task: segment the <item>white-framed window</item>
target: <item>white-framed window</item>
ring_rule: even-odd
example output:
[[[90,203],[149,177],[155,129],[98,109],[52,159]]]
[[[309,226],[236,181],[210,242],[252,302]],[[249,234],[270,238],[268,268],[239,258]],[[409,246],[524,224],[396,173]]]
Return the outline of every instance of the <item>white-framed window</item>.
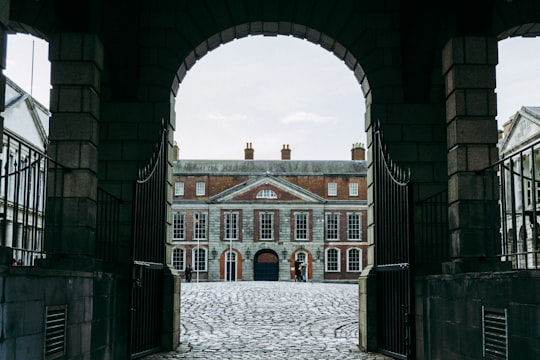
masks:
[[[347,272],[361,272],[363,267],[362,260],[362,250],[357,248],[352,248],[347,250]]]
[[[326,238],[327,241],[335,241],[339,240],[339,214],[337,213],[327,213],[326,216],[325,228]]]
[[[177,196],[184,196],[184,182],[175,182],[175,191],[174,195]]]
[[[236,212],[225,212],[224,215],[224,239],[227,240],[238,240],[238,229],[239,231],[238,222],[238,213]]]
[[[358,183],[354,182],[350,183],[349,184],[349,196],[358,196],[359,194],[359,190]]]
[[[174,241],[185,240],[185,213],[181,212],[173,212],[173,229],[172,240]]]
[[[207,251],[205,248],[201,247],[196,247],[192,249],[192,253],[193,271],[198,271],[203,272],[207,271]]]
[[[328,196],[337,196],[337,183],[333,182],[329,182],[331,183],[328,183]]]
[[[294,228],[295,240],[302,241],[309,240],[309,213],[305,212],[295,212],[294,215],[294,221],[295,221],[294,225],[295,229]]]
[[[185,269],[185,251],[181,248],[174,248],[172,254],[172,259],[171,263],[174,268],[179,271],[184,271]]]
[[[196,182],[196,196],[204,196],[206,194],[205,187],[205,182]]]
[[[270,241],[274,239],[274,220],[274,214],[270,212],[261,212],[259,215],[259,239],[262,241]]]
[[[347,216],[348,221],[347,224],[348,227],[347,232],[348,236],[348,240],[355,241],[361,241],[362,238],[361,233],[361,214],[359,213],[348,213]]]
[[[263,189],[258,192],[256,196],[257,199],[277,199],[277,195],[273,190],[267,189]]]
[[[197,240],[205,240],[207,237],[207,213],[202,212],[198,212],[194,214],[193,239]]]
[[[305,252],[301,251],[300,251],[296,253],[295,258],[296,258],[295,260],[299,262],[307,262],[307,254]]]
[[[325,271],[328,272],[340,272],[340,250],[335,248],[328,248],[327,250],[326,248],[325,265]]]

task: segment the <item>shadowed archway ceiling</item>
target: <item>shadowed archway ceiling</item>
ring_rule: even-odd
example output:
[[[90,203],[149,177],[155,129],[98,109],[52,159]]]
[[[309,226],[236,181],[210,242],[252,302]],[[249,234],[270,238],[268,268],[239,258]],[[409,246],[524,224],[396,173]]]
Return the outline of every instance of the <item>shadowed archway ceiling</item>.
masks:
[[[533,24],[539,11],[537,1],[531,0],[514,1],[508,0],[481,0],[473,4],[464,0],[428,2],[416,0],[409,1],[307,0],[225,0],[221,1],[201,0],[112,1],[98,0],[81,1],[57,0],[20,0],[9,2],[10,30],[33,33],[46,38],[56,32],[96,33],[104,44],[106,66],[103,85],[111,90],[103,94],[118,102],[138,98],[141,85],[161,84],[165,80],[176,91],[184,75],[198,59],[221,44],[249,35],[290,35],[306,39],[334,53],[353,71],[367,97],[372,88],[401,87],[402,94],[396,97],[407,103],[426,103],[440,100],[438,95],[432,94],[433,87],[442,88],[442,78],[440,74],[440,49],[449,36],[462,34],[497,35],[501,38],[518,35],[537,34],[540,30],[534,26],[518,25],[529,22]]]

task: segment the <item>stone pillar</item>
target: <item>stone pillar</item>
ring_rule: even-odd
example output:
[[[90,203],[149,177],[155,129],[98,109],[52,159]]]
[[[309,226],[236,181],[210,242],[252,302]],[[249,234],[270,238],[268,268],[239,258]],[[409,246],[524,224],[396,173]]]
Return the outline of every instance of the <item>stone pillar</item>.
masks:
[[[377,340],[377,294],[376,271],[372,265],[370,265],[363,269],[361,276],[359,278],[359,346],[363,351],[372,352],[376,352],[378,347]]]
[[[59,189],[60,174],[58,170],[49,171],[48,182],[49,205],[47,209],[47,238],[45,242],[45,250],[50,254],[59,254],[71,256],[93,256],[95,252],[95,244],[98,154],[98,120],[100,112],[100,83],[103,59],[102,45],[97,36],[77,33],[54,34],[50,39],[51,82],[53,87],[51,92],[50,109],[52,113],[49,136],[50,142],[48,153],[56,162],[70,169],[63,173],[62,185]]]
[[[166,267],[164,271],[164,298],[162,316],[163,321],[162,326],[162,348],[169,350],[176,350],[180,343],[180,302],[181,284],[180,277],[173,272],[169,267]]]
[[[4,29],[0,23],[0,139],[3,139],[4,119],[2,115],[5,109],[5,97],[6,79],[3,71],[6,67],[7,45],[7,34]],[[7,241],[8,237],[3,238],[0,232],[0,257],[2,259],[2,248],[8,246]],[[7,219],[4,215],[4,219],[0,219],[0,231],[3,231],[2,227],[7,227]],[[4,166],[4,164],[0,162],[0,171],[1,173]],[[10,251],[8,256],[12,257],[11,249],[4,251]],[[0,155],[2,152],[3,148],[4,147],[0,146]],[[11,265],[11,257],[9,260],[9,265]],[[0,19],[1,21],[5,19]]]
[[[446,86],[446,104],[449,192],[449,227],[451,239],[451,253],[452,261],[442,266],[445,273],[456,273],[494,270],[501,265],[496,256],[500,252],[497,184],[495,174],[488,175],[478,172],[498,160],[498,152],[496,146],[498,139],[496,117],[497,112],[495,89],[496,84],[497,40],[493,37],[459,37],[450,39],[443,50],[443,70]]]

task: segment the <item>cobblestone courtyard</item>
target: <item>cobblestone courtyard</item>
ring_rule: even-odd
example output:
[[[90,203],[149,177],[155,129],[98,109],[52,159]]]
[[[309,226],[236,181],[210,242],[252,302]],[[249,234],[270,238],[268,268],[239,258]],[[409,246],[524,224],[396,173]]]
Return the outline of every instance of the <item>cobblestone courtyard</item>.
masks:
[[[362,353],[358,347],[358,286],[353,284],[305,283],[283,282],[213,282],[195,283],[182,283],[181,306],[181,345],[177,351],[147,356],[145,360],[202,359],[308,359],[313,360],[330,359],[338,360],[360,359],[371,360],[388,359],[381,355]]]

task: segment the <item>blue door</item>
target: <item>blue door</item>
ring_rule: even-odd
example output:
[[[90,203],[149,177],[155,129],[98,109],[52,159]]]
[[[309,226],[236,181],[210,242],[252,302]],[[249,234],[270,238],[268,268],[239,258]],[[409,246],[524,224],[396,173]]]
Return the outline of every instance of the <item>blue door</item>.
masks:
[[[279,281],[279,266],[278,257],[276,253],[271,250],[262,250],[255,255],[254,266],[254,281]]]

